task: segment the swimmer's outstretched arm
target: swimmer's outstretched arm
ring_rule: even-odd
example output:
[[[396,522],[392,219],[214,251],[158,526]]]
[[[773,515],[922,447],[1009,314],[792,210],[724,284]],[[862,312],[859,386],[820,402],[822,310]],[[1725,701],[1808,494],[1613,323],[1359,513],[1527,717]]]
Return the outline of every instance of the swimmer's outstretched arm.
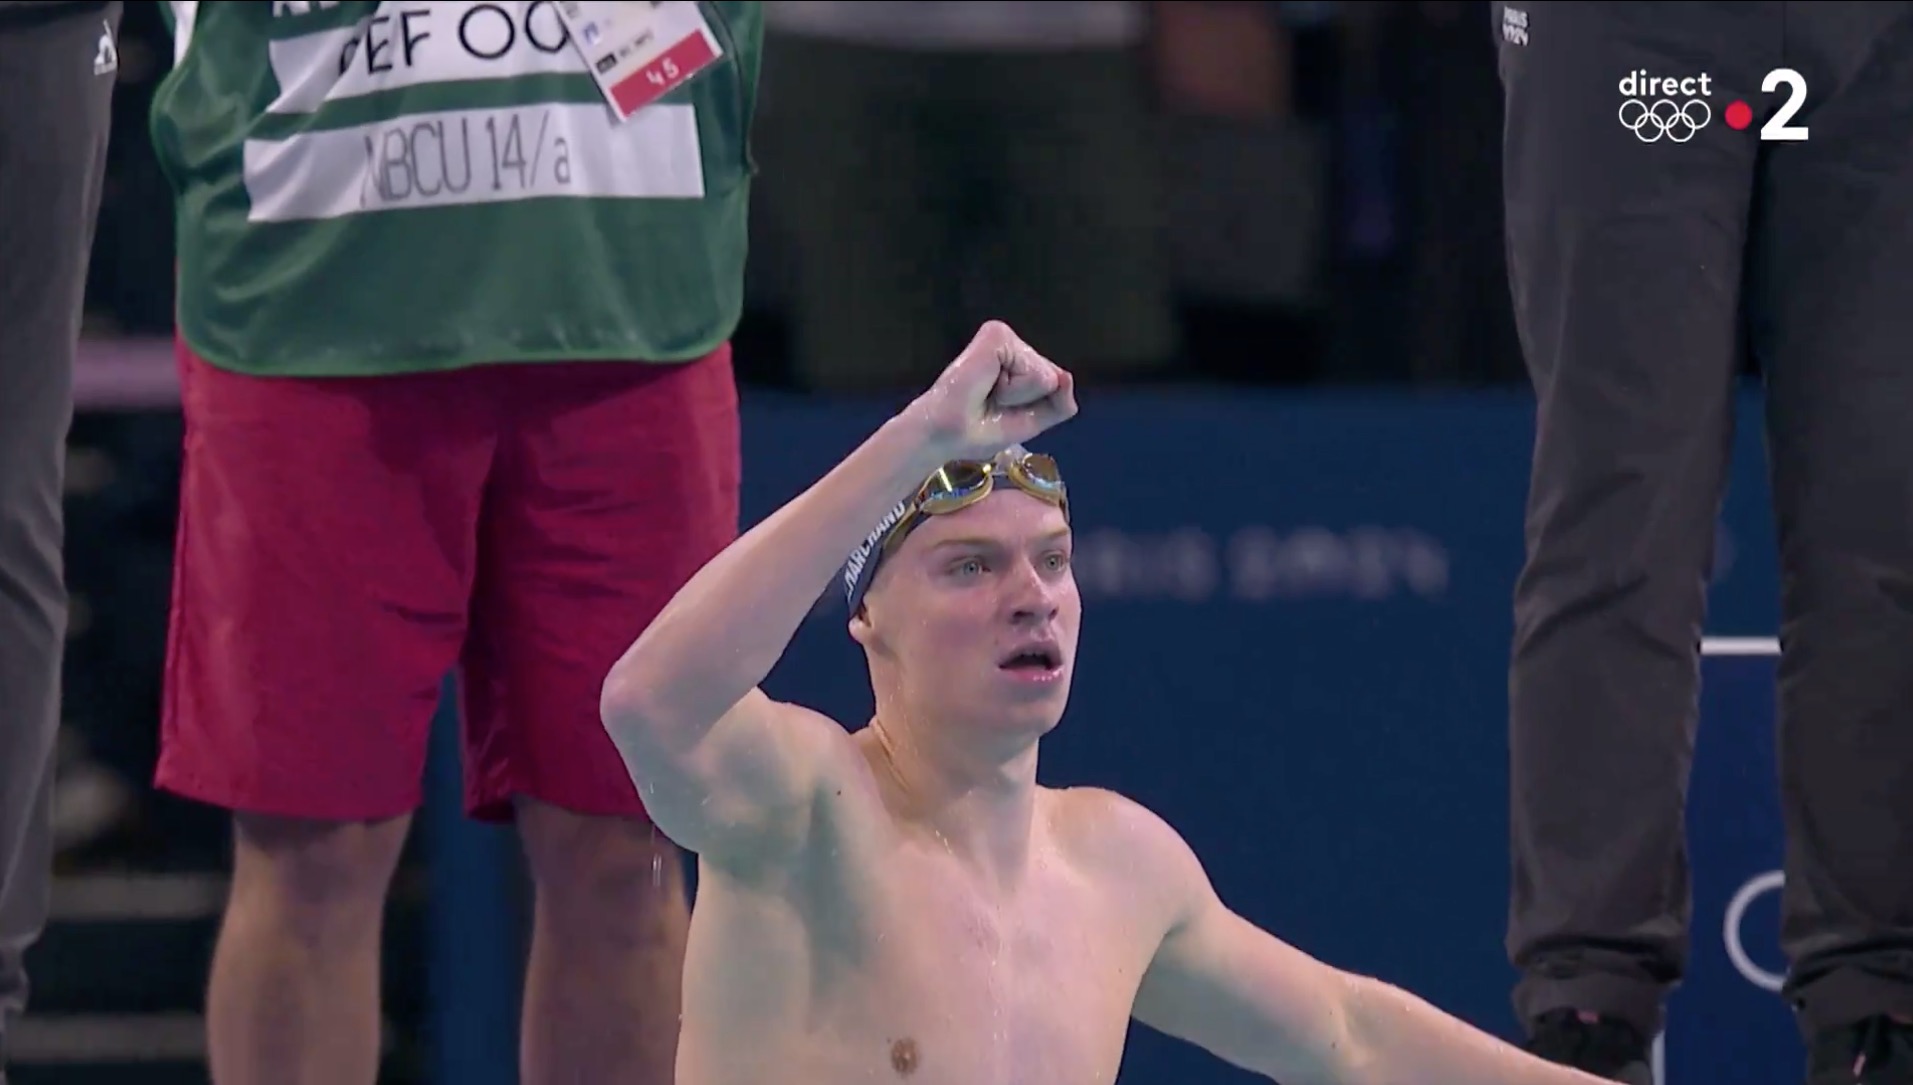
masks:
[[[1147,1025],[1198,1046],[1238,1066],[1288,1085],[1608,1085],[1591,1075],[1541,1060],[1478,1030],[1406,992],[1381,981],[1340,971],[1299,951],[1235,914],[1220,900],[1193,852],[1172,828],[1139,807],[1131,807],[1126,833],[1142,869],[1181,900],[1180,917],[1162,943],[1144,977],[1133,1015]]]
[[[804,709],[774,702],[757,688],[775,665],[821,592],[833,583],[847,555],[884,516],[950,459],[985,456],[1032,437],[1075,413],[1069,376],[1030,349],[1005,326],[991,321],[926,393],[884,425],[817,483],[733,543],[692,578],[619,660],[603,683],[601,717],[659,830],[702,857],[747,861],[802,843],[810,802],[820,784],[854,755],[842,727]]]

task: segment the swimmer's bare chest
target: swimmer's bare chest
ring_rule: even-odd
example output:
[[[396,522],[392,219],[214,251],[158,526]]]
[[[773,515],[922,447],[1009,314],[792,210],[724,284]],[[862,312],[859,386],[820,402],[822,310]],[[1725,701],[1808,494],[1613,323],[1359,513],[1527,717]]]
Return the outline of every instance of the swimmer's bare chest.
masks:
[[[1109,1085],[1116,1080],[1137,987],[1162,933],[1146,907],[1069,854],[1069,847],[1038,833],[1025,876],[1008,892],[992,888],[934,837],[905,827],[847,843],[774,891],[750,886],[711,871],[701,880],[687,970],[679,1085],[842,1085],[879,1081],[913,1085]]]

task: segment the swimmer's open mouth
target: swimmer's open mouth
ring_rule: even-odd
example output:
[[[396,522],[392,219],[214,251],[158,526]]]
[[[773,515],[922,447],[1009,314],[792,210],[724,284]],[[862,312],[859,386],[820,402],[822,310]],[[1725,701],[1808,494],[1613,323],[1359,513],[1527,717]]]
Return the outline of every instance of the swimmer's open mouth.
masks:
[[[1001,669],[1013,671],[1052,671],[1060,668],[1062,660],[1060,649],[1052,644],[1036,644],[1017,649],[999,663]]]

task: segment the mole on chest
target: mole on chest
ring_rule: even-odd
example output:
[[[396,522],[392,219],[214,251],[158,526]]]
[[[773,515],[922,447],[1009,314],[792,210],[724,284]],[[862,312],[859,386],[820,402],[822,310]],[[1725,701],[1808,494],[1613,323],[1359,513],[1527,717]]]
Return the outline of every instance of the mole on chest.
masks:
[[[919,1066],[920,1054],[917,1043],[914,1039],[906,1037],[896,1040],[890,1047],[890,1065],[899,1077],[907,1077],[914,1073]]]

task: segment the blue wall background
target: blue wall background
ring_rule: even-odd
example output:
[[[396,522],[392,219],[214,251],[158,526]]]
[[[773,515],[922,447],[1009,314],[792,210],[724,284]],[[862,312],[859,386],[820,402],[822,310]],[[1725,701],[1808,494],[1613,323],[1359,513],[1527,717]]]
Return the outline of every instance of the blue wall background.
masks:
[[[1186,834],[1227,901],[1253,920],[1330,963],[1381,976],[1502,1035],[1513,1035],[1502,934],[1506,903],[1506,663],[1532,428],[1527,395],[1102,395],[1087,393],[1081,416],[1042,441],[1070,478],[1086,611],[1078,678],[1069,715],[1043,751],[1046,782],[1110,785],[1153,807]],[[755,397],[747,404],[745,507],[751,523],[807,486],[887,416],[890,406],[821,406],[815,401]],[[1757,404],[1747,400],[1725,512],[1710,633],[1765,636],[1774,633],[1776,580]],[[827,594],[768,685],[772,692],[862,722],[870,705],[861,655],[846,637],[842,602]],[[1138,1028],[1125,1066],[1124,1081],[1216,1084],[1253,1079]]]

